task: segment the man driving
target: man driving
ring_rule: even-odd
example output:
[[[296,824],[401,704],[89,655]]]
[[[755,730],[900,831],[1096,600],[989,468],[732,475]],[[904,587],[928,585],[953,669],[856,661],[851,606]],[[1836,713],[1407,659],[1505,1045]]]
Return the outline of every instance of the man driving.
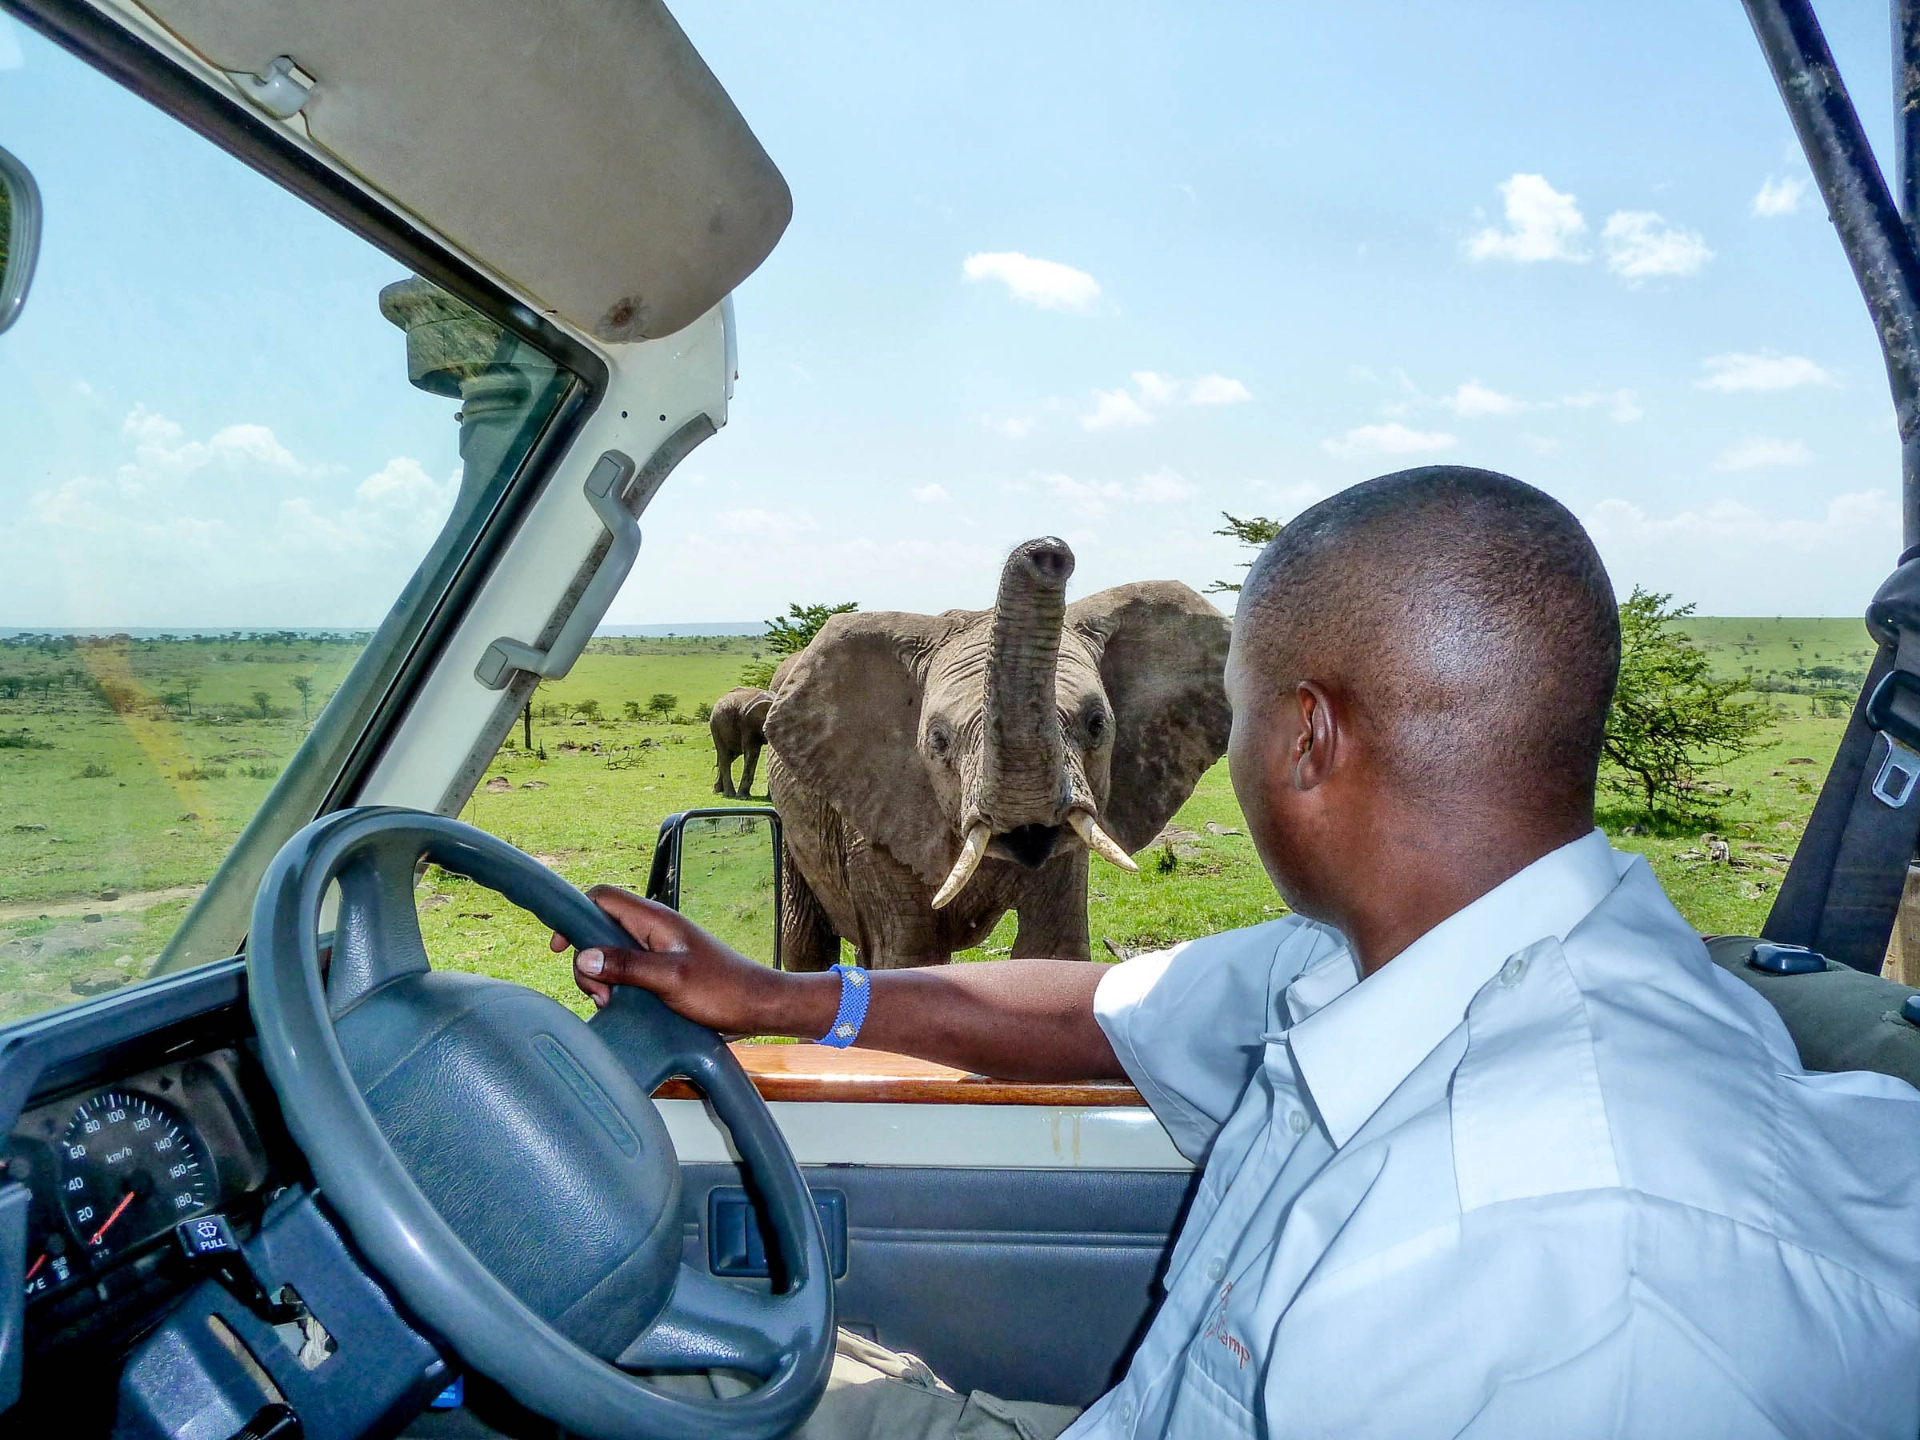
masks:
[[[1876,1073],[1808,1074],[1775,1011],[1715,965],[1640,858],[1613,851],[1593,823],[1597,763],[1621,653],[1616,601],[1601,560],[1575,517],[1541,491],[1488,471],[1438,466],[1383,476],[1301,513],[1259,557],[1239,599],[1228,666],[1231,778],[1261,860],[1292,915],[1113,965],[1025,959],[883,972],[778,973],[738,957],[668,909],[604,887],[594,897],[634,936],[635,948],[578,953],[576,982],[603,1004],[612,984],[644,986],[685,1016],[718,1030],[856,1043],[1015,1080],[1131,1079],[1202,1177],[1165,1275],[1165,1299],[1121,1382],[1086,1412],[951,1393],[914,1361],[849,1341],[806,1436],[1589,1436],[1914,1436],[1920,1419],[1920,1091]]]

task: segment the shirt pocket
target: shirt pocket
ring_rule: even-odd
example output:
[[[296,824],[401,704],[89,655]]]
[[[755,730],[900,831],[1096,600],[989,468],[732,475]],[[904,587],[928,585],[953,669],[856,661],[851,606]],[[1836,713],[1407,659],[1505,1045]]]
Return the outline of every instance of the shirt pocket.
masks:
[[[1243,1370],[1235,1368],[1230,1383],[1224,1383],[1202,1347],[1212,1341],[1196,1339],[1183,1366],[1181,1384],[1171,1408],[1164,1434],[1170,1437],[1205,1437],[1209,1440],[1238,1440],[1260,1434],[1252,1405],[1257,1378],[1250,1358]],[[1230,1368],[1235,1366],[1235,1359],[1224,1350]]]

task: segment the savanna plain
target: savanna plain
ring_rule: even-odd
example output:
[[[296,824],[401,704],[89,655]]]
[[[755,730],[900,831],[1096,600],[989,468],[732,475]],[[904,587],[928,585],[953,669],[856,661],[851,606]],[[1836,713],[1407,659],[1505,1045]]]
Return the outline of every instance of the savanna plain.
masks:
[[[144,974],[358,655],[364,635],[284,632],[201,637],[0,639],[0,1021],[111,989]],[[751,800],[728,802],[713,793],[714,757],[701,710],[733,686],[762,647],[754,637],[597,638],[567,678],[543,684],[462,812],[462,818],[535,855],[570,882],[645,889],[661,819],[688,808],[765,803],[764,762]],[[1717,676],[1747,680],[1771,719],[1748,755],[1700,773],[1696,789],[1710,820],[1649,825],[1624,795],[1603,794],[1600,820],[1619,847],[1645,854],[1678,907],[1703,932],[1754,933],[1798,843],[1871,657],[1871,643],[1857,619],[1690,618],[1680,626],[1708,655]],[[1259,865],[1221,761],[1129,874],[1096,863],[1091,876],[1090,921],[1095,960],[1118,958],[1285,913]],[[584,1010],[565,959],[549,952],[544,929],[496,895],[450,874],[430,869],[418,889],[423,933],[435,964],[515,979]],[[727,928],[770,923],[764,890],[748,885]],[[1008,954],[1013,916],[962,960]]]

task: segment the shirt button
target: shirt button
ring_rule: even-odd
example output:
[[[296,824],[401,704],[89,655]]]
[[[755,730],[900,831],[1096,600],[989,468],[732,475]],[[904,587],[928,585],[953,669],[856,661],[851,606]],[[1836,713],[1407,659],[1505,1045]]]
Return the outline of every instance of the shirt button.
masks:
[[[1287,1119],[1287,1124],[1290,1131],[1296,1136],[1304,1135],[1309,1127],[1309,1119],[1304,1110],[1295,1109],[1289,1112]]]
[[[1207,1271],[1208,1279],[1212,1282],[1219,1282],[1224,1276],[1227,1268],[1224,1259],[1216,1258],[1210,1262]]]
[[[1133,1422],[1135,1411],[1132,1401],[1125,1401],[1119,1408],[1119,1420],[1123,1426],[1130,1426]]]
[[[1499,973],[1499,982],[1504,987],[1510,988],[1515,985],[1524,977],[1528,964],[1527,959],[1522,955],[1516,955],[1507,961]]]

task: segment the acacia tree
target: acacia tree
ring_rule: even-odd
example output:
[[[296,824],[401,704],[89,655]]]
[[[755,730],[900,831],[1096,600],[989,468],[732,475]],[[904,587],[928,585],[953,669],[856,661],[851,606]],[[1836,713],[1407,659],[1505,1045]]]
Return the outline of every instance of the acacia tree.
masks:
[[[785,657],[803,650],[832,615],[858,611],[857,602],[850,602],[834,605],[804,605],[791,603],[787,615],[767,620],[763,643],[777,657]],[[756,658],[743,666],[740,679],[742,685],[763,688],[769,684],[779,661],[760,660]]]
[[[1255,549],[1256,553],[1275,538],[1284,527],[1284,522],[1270,517],[1256,516],[1243,519],[1222,511],[1222,516],[1226,524],[1212,533],[1236,540]],[[1241,582],[1215,581],[1207,586],[1204,593],[1238,593],[1242,588]],[[1243,569],[1250,568],[1253,560],[1243,562]]]
[[[297,675],[290,678],[290,684],[300,697],[304,723],[310,719],[310,701],[314,683],[314,677],[307,675]]]
[[[1695,605],[1671,606],[1671,594],[1654,593],[1637,586],[1620,607],[1622,650],[1619,682],[1608,716],[1602,751],[1612,768],[1603,776],[1605,788],[1638,801],[1650,818],[1702,820],[1711,813],[1694,788],[1700,769],[1728,762],[1748,752],[1770,720],[1763,705],[1738,698],[1750,689],[1744,679],[1714,680],[1707,655],[1673,623],[1694,614]]]

